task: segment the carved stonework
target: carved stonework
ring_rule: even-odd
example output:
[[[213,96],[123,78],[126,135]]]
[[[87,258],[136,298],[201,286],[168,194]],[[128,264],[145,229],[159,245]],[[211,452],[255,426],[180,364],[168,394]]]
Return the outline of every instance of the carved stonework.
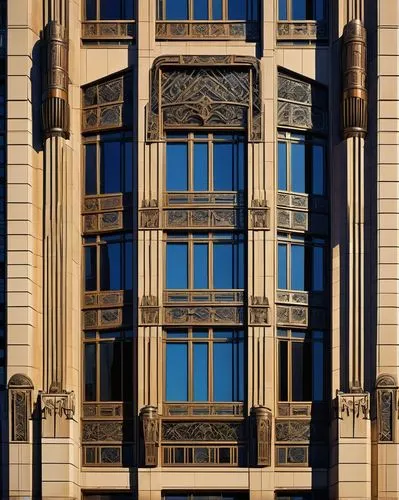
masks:
[[[337,391],[337,415],[339,420],[340,436],[344,438],[363,437],[367,437],[367,430],[370,418],[370,397],[369,393],[344,393]]]
[[[398,389],[396,380],[394,376],[387,374],[382,374],[377,378],[376,389],[377,416],[378,430],[378,441],[383,442],[393,442],[395,439],[395,434],[397,416],[398,398]]]
[[[269,301],[267,297],[252,296],[250,299],[249,317],[249,321],[251,325],[270,325],[269,311],[270,313]]]
[[[154,199],[149,200],[145,200],[143,203],[143,207],[140,211],[140,227],[144,229],[155,229],[159,228],[160,214],[159,216],[158,200]]]
[[[290,306],[277,306],[276,310],[277,312],[277,324],[283,326],[308,326],[308,307]]]
[[[180,306],[176,307],[164,307],[164,323],[169,325],[182,325],[215,324],[232,324],[239,325],[243,323],[243,307],[215,306],[203,307],[197,306],[185,307]]]
[[[10,440],[16,442],[25,442],[29,441],[29,421],[31,417],[32,409],[32,397],[33,385],[29,377],[22,374],[16,374],[11,377],[8,385],[9,393],[10,436]]]
[[[191,127],[227,127],[248,129],[248,141],[260,141],[262,137],[262,111],[259,63],[256,58],[245,56],[160,56],[154,63],[152,71],[151,97],[147,117],[148,121],[147,136],[148,141],[164,140],[164,129],[175,129]]]
[[[253,199],[251,204],[250,213],[250,225],[251,229],[270,229],[270,208],[269,208],[266,200]]]
[[[287,441],[309,441],[311,436],[311,422],[308,420],[281,420],[276,422],[276,441],[284,442]]]
[[[83,422],[82,429],[82,441],[86,442],[97,441],[103,442],[114,441],[118,442],[124,440],[123,431],[123,421],[109,422],[104,421],[102,422]]]
[[[68,39],[65,27],[55,21],[50,21],[46,26],[44,30],[45,58],[46,65],[42,72],[44,90],[42,108],[42,121],[44,137],[57,136],[68,137],[69,133],[69,115],[68,92],[69,79],[68,74]]]
[[[240,228],[244,227],[244,211],[241,209],[217,208],[197,208],[195,209],[169,209],[165,210],[164,226],[169,229],[180,228],[190,229],[205,228]]]
[[[160,427],[159,416],[157,412],[157,408],[152,406],[145,406],[140,413],[142,424],[143,433],[145,449],[145,466],[150,467],[156,467],[158,464],[158,451],[160,436]]]
[[[148,296],[143,296],[141,302],[141,325],[153,325],[159,323],[159,311],[158,298],[155,296],[152,295]]]
[[[277,40],[280,41],[311,40],[328,40],[328,23],[321,21],[310,20],[308,21],[280,21],[277,25]]]
[[[272,418],[272,413],[267,407],[257,407],[252,409],[252,419],[254,431],[254,438],[256,438],[256,449],[254,459],[254,465],[260,467],[267,467],[271,466],[271,452]]]
[[[356,136],[364,137],[367,132],[367,90],[366,86],[367,34],[362,22],[358,19],[352,19],[345,27],[343,33],[343,43],[342,47],[343,53],[343,87],[342,122],[343,132],[344,138]]]
[[[297,465],[307,466],[309,458],[309,446],[276,446],[276,466],[299,466]]]
[[[132,40],[134,36],[134,23],[130,22],[115,21],[109,22],[84,21],[82,24],[82,39],[90,41],[95,40],[101,41],[108,40]]]
[[[245,438],[245,431],[242,423],[212,422],[176,422],[162,421],[162,441],[238,441]]]
[[[42,421],[42,436],[48,438],[65,437],[69,437],[69,431],[67,423],[68,420],[73,420],[75,413],[75,395],[73,391],[58,393],[53,392],[49,393],[40,393],[40,398]]]
[[[98,308],[105,307],[103,308],[116,307],[122,307],[124,304],[124,291],[105,291],[103,292],[85,292],[84,297],[84,308]]]
[[[118,327],[122,325],[122,318],[123,316],[121,307],[117,309],[95,309],[91,310],[83,311],[82,315],[83,317],[83,328],[87,330],[98,329],[104,329]]]
[[[183,39],[192,40],[204,40],[208,39],[229,40],[239,40],[254,41],[258,39],[259,27],[258,23],[252,22],[212,22],[208,21],[202,22],[185,22],[157,21],[156,26],[156,40],[179,40]]]

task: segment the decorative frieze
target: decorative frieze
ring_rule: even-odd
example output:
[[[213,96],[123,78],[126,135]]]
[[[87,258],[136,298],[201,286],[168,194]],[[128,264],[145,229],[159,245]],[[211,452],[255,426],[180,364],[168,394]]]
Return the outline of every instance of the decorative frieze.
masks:
[[[308,213],[304,211],[297,211],[282,209],[277,209],[277,225],[279,229],[297,230],[304,231],[308,231]]]
[[[266,200],[258,199],[253,199],[251,203],[250,212],[250,229],[265,229],[270,230],[270,209]]]
[[[179,22],[163,21],[156,21],[156,40],[205,40],[209,39],[226,40],[237,40],[256,41],[259,35],[259,27],[258,23],[252,22],[248,22],[230,21],[226,22],[222,21],[212,21],[204,22],[192,21],[188,22],[184,21]]]
[[[252,409],[252,419],[254,431],[253,435],[256,443],[256,451],[254,459],[254,465],[261,467],[269,467],[271,464],[271,450],[272,442],[271,438],[272,434],[272,413],[267,407],[257,407]]]
[[[102,292],[84,292],[84,302],[83,306],[86,310],[86,308],[100,308],[119,307],[123,307],[124,303],[124,291],[104,291]]]
[[[140,227],[143,229],[155,229],[159,228],[160,214],[159,216],[158,200],[154,199],[145,200],[140,211]]]
[[[302,40],[307,41],[327,41],[328,37],[328,24],[324,21],[309,20],[307,21],[279,21],[277,24],[277,40],[286,42],[289,41],[293,42]]]
[[[158,450],[160,438],[160,427],[159,416],[157,412],[157,408],[152,406],[146,406],[141,409],[140,415],[142,424],[145,451],[144,456],[144,462],[146,467],[156,467],[158,464]]]
[[[221,417],[219,418],[228,417],[244,417],[244,408],[243,403],[167,403],[163,405],[163,413],[164,417]]]
[[[14,374],[11,378],[8,384],[9,394],[10,435],[10,440],[14,442],[25,442],[29,441],[29,420],[31,419],[32,409],[32,399],[33,385],[31,380],[26,376],[22,374]]]
[[[109,309],[95,309],[83,311],[82,316],[82,322],[84,330],[101,329],[114,328],[122,326],[122,316],[123,316],[121,307],[117,309],[111,308]]]
[[[267,297],[252,296],[250,299],[249,316],[249,323],[252,325],[270,325],[270,312],[269,301]]]
[[[134,37],[134,22],[114,21],[110,22],[106,21],[82,21],[82,40],[85,41],[118,41],[122,40],[131,41]]]
[[[192,422],[178,422],[162,421],[162,441],[239,441],[245,439],[245,427],[243,423],[231,422],[208,422],[204,421]]]
[[[186,209],[168,209],[164,211],[164,227],[168,229],[200,229],[211,228],[222,229],[243,228],[245,224],[244,221],[244,209],[216,208],[198,208]]]
[[[141,325],[145,326],[148,325],[155,325],[159,323],[159,310],[158,297],[151,295],[147,296],[143,296],[141,300],[141,304],[140,308],[141,314]]]
[[[279,304],[276,308],[277,320],[277,325],[282,326],[297,326],[308,327],[308,307],[290,306],[280,306]]]
[[[239,325],[243,324],[243,320],[244,312],[243,307],[227,306],[189,306],[185,307],[181,306],[164,306],[164,316],[163,321],[165,325],[199,325],[203,324],[212,325]]]
[[[87,196],[83,198],[82,213],[85,214],[91,214],[99,212],[108,212],[123,211],[123,193],[116,193],[118,194],[106,195],[101,195]]]

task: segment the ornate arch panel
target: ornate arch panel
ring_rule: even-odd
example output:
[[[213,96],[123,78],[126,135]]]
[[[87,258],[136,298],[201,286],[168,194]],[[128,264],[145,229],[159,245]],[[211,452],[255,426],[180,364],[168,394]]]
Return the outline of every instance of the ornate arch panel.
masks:
[[[377,379],[376,384],[377,421],[378,423],[378,438],[379,442],[392,442],[396,440],[396,436],[395,434],[398,405],[398,388],[395,376],[388,374],[380,374]]]
[[[14,442],[25,442],[29,441],[29,420],[31,416],[32,406],[32,392],[34,387],[30,378],[23,374],[15,374],[10,379],[8,384],[9,394],[10,424],[10,440]]]
[[[170,130],[205,127],[212,128],[226,128],[248,130],[248,141],[257,142],[262,140],[262,111],[259,63],[256,58],[247,56],[161,56],[154,61],[151,76],[151,93],[147,116],[147,139],[150,143],[164,140],[165,130]]]

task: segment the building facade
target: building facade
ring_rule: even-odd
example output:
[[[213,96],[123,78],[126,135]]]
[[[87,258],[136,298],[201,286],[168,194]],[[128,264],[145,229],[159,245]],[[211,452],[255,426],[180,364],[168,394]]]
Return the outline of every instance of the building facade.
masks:
[[[0,0],[0,492],[3,499],[170,500],[240,500],[399,499],[399,381],[399,209],[399,3],[389,0]]]

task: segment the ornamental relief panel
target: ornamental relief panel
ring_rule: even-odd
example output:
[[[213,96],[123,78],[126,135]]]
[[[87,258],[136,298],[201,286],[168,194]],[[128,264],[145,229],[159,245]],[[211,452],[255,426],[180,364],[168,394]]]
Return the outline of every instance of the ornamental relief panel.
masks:
[[[244,424],[240,423],[210,422],[176,422],[162,421],[162,441],[237,441],[245,439],[245,428]]]
[[[157,40],[170,40],[182,39],[201,40],[212,39],[227,40],[231,39],[236,40],[256,41],[259,34],[259,25],[254,22],[236,22],[232,21],[226,22],[193,22],[195,21],[185,22],[157,21],[156,26],[156,36]]]
[[[216,306],[210,306],[206,307],[200,306],[185,307],[179,306],[177,307],[164,307],[164,324],[171,325],[187,325],[210,324],[240,325],[243,323],[244,311],[242,307]]]
[[[153,63],[151,96],[148,108],[148,118],[147,141],[159,141],[164,139],[164,129],[174,129],[192,127],[219,127],[237,129],[248,129],[248,139],[255,142],[262,140],[262,109],[260,91],[259,63],[256,58],[243,56],[161,56]]]
[[[165,228],[183,228],[187,229],[204,228],[244,228],[244,209],[211,208],[211,209],[204,208],[202,209],[168,209],[164,211],[164,224]]]
[[[25,442],[29,441],[29,423],[32,413],[32,400],[33,384],[29,377],[23,374],[14,374],[10,379],[8,384],[9,394],[10,430],[10,440],[16,442]]]

